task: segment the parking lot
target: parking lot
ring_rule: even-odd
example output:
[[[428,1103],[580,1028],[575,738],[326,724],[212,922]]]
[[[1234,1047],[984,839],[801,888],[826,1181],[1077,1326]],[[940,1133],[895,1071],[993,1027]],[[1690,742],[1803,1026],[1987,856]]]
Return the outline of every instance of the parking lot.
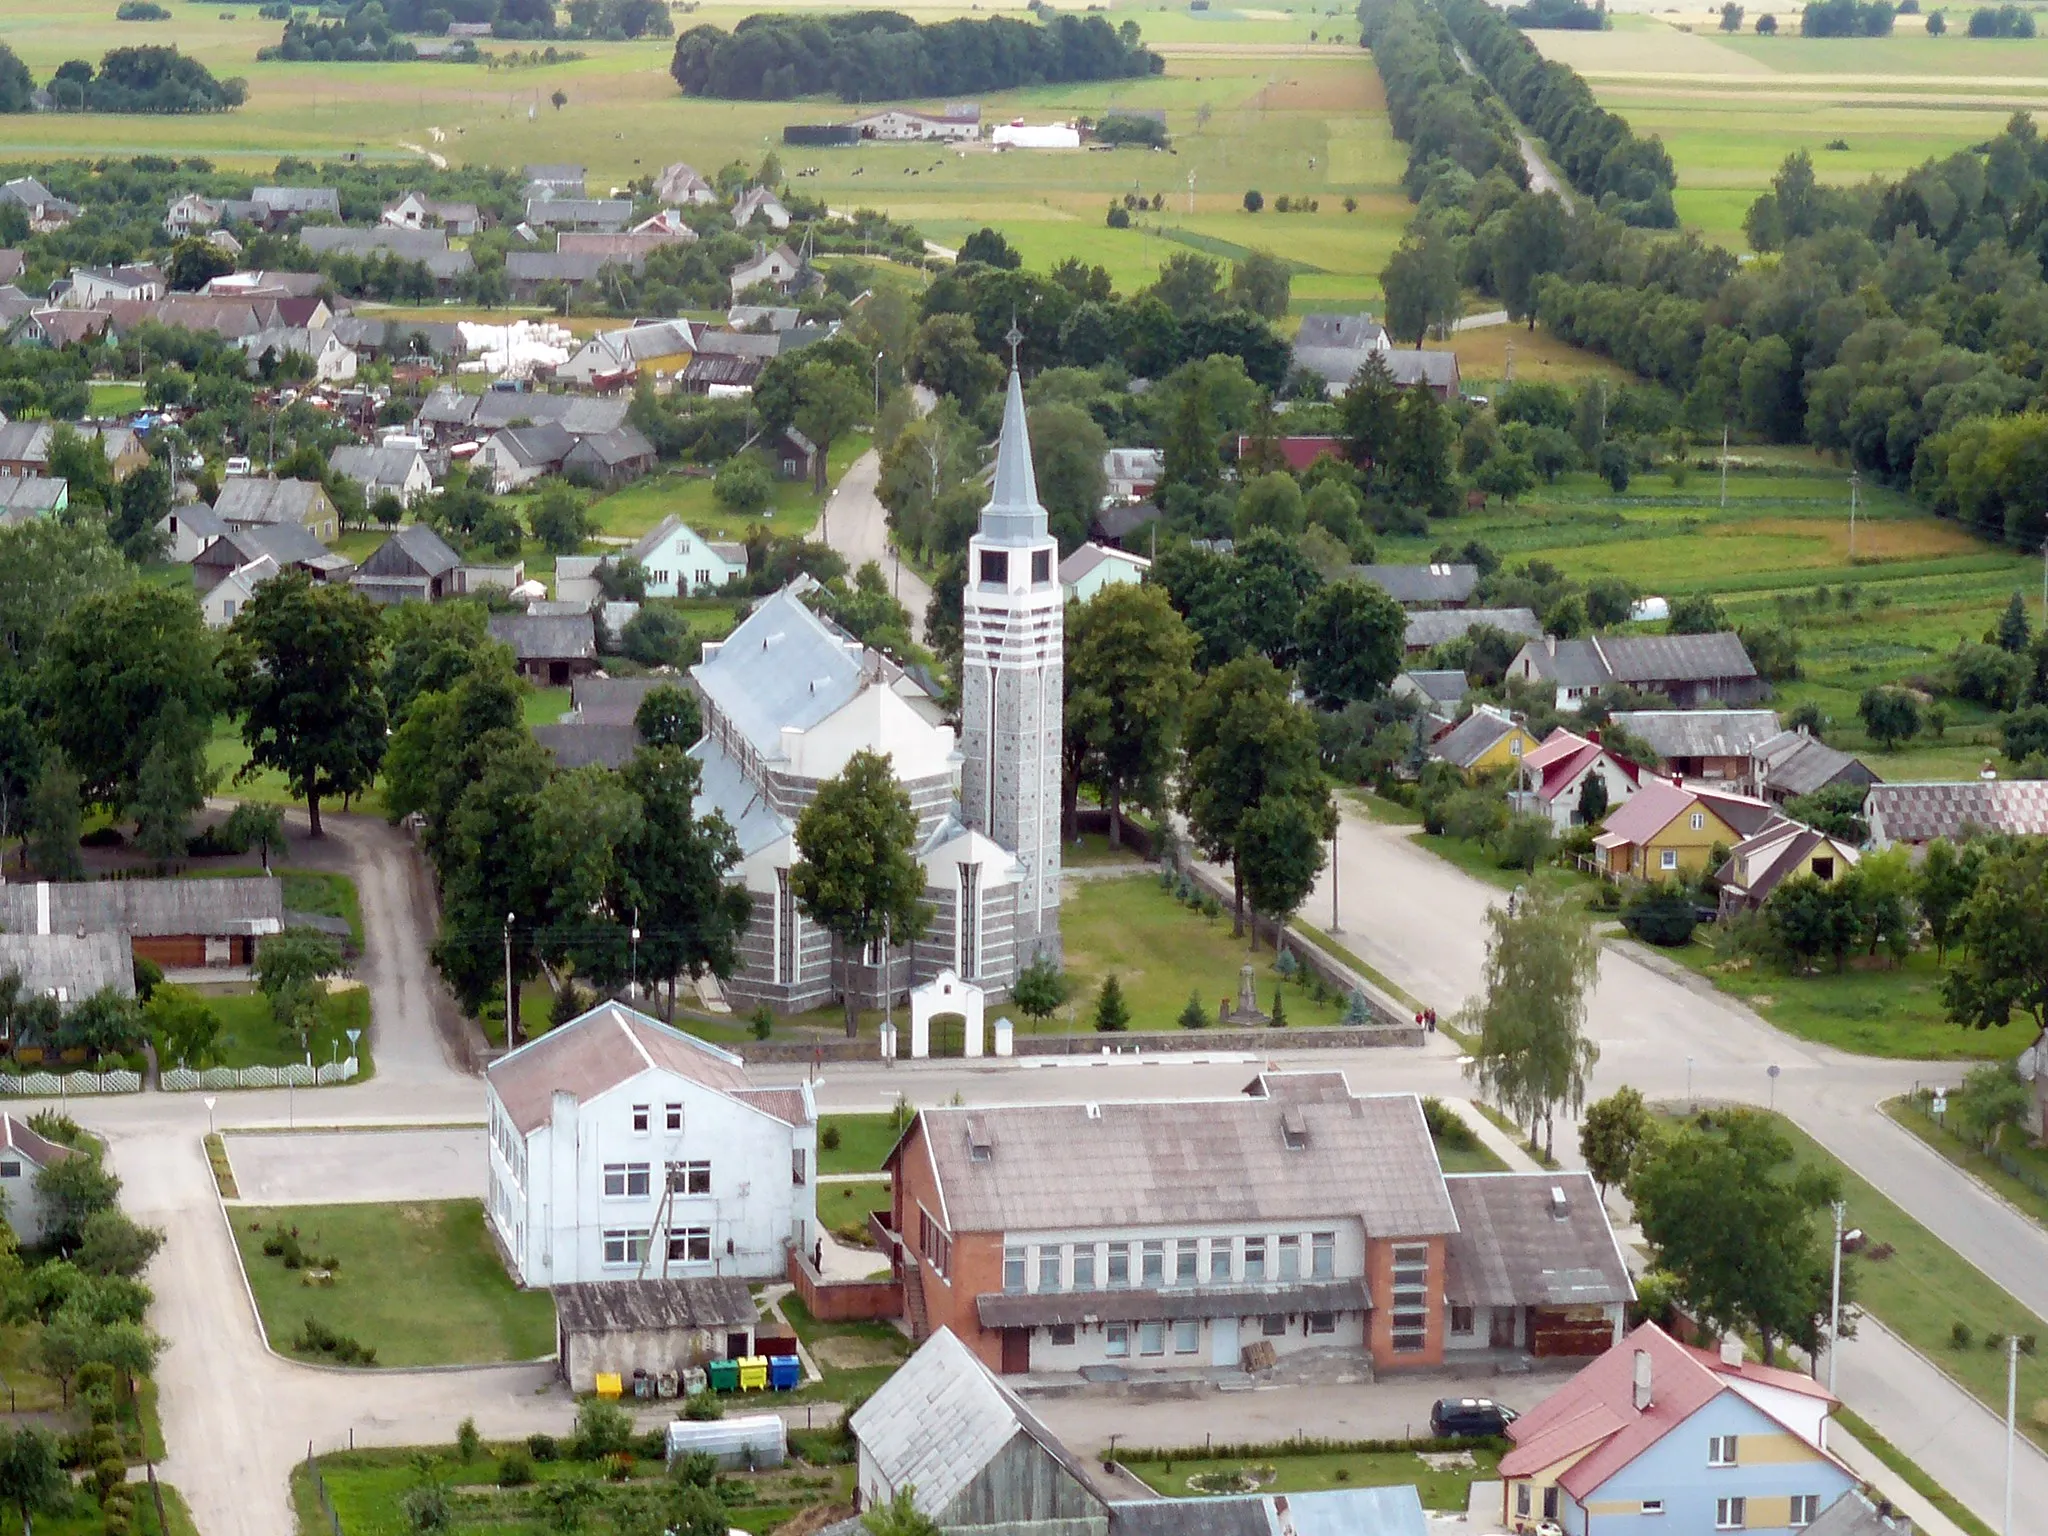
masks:
[[[395,1130],[228,1133],[225,1142],[242,1201],[270,1205],[362,1203],[485,1196],[487,1173],[486,1131],[479,1127]]]

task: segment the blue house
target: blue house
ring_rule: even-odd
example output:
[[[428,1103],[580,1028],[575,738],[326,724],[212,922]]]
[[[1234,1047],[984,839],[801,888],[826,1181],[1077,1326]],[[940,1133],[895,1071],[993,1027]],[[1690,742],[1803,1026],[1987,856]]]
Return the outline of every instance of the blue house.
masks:
[[[739,543],[705,540],[672,513],[645,535],[627,553],[645,569],[648,597],[684,597],[722,587],[747,573],[746,547]]]
[[[1857,1483],[1852,1473],[1823,1448],[1824,1425],[1836,1402],[1819,1384],[1799,1373],[1748,1363],[1732,1337],[1718,1353],[1681,1345],[1651,1323],[1627,1336],[1508,1429],[1515,1446],[1501,1462],[1506,1524],[1518,1533],[1553,1520],[1570,1536],[1668,1536],[1676,1532],[1802,1532]]]

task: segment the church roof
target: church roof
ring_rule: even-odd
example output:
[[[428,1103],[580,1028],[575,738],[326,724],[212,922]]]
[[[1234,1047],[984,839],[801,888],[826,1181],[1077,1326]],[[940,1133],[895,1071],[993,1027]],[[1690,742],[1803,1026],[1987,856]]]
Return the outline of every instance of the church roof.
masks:
[[[808,729],[832,715],[859,691],[863,669],[860,648],[836,634],[787,587],[765,599],[707,659],[692,669],[692,676],[712,704],[721,711],[764,761],[782,756],[781,731],[786,727]]]
[[[1014,366],[1010,374],[991,497],[982,512],[979,533],[984,541],[1008,546],[1041,542],[1048,537],[1047,513],[1038,496],[1020,375]]]

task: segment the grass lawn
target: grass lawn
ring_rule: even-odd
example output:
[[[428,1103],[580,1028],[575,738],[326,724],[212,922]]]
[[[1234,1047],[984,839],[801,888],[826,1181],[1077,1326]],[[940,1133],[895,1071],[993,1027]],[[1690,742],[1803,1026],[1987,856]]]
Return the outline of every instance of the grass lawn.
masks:
[[[1885,1103],[1884,1110],[1891,1118],[1949,1161],[1989,1185],[2004,1198],[2040,1222],[2048,1223],[2048,1149],[2033,1146],[2019,1128],[2002,1136],[1995,1156],[1987,1156],[1975,1142],[1966,1139],[1931,1113],[1931,1093],[1898,1097]]]
[[[1706,944],[1697,942],[1680,949],[1656,951],[1684,964],[1710,979],[1719,989],[1742,999],[1776,1026],[1796,1036],[1859,1054],[1917,1060],[2011,1059],[2027,1046],[2029,1039],[2018,1029],[1978,1031],[1948,1021],[1940,997],[1941,972],[1931,950],[1918,950],[1897,966],[1820,971],[1807,976],[1736,962],[1721,962]]]
[[[891,1185],[887,1179],[869,1181],[820,1183],[817,1187],[817,1208],[821,1223],[836,1232],[843,1241],[855,1241],[864,1247],[868,1239],[867,1215],[871,1211],[887,1211],[891,1204]]]
[[[1440,1164],[1446,1174],[1499,1172],[1510,1171],[1507,1162],[1474,1137],[1467,1145],[1451,1145],[1439,1137],[1435,1143]]]
[[[249,752],[242,739],[239,719],[225,715],[215,718],[206,751],[206,767],[217,775],[217,793],[230,798],[261,804],[303,808],[303,801],[292,793],[282,773],[264,768],[245,778],[242,773],[249,760]],[[339,801],[322,801],[323,811],[347,811],[380,817],[386,813],[381,782],[362,795],[350,799],[345,806]]]
[[[2010,1335],[2048,1337],[2048,1325],[1790,1122],[1777,1117],[1777,1127],[1793,1145],[1799,1162],[1829,1168],[1841,1181],[1849,1225],[1865,1230],[1871,1245],[1851,1261],[1854,1303],[1924,1354],[1995,1413],[2002,1417],[2006,1390],[2005,1350],[1984,1348],[1985,1339]],[[2048,1357],[2022,1351],[2019,1367],[2020,1425],[2036,1443],[2048,1448]],[[1958,1323],[1968,1330],[1969,1343],[1960,1349],[1952,1345],[1952,1330]],[[1882,1261],[1871,1257],[1872,1251],[1888,1245],[1893,1252]]]
[[[874,1391],[909,1357],[912,1342],[894,1326],[879,1322],[822,1323],[812,1317],[800,1299],[790,1294],[780,1302],[781,1311],[818,1366],[824,1380],[789,1394],[778,1394],[778,1401],[794,1399],[845,1403]]]
[[[1462,1512],[1467,1508],[1471,1483],[1495,1476],[1501,1452],[1484,1446],[1472,1449],[1473,1466],[1438,1470],[1413,1451],[1280,1455],[1259,1463],[1224,1460],[1119,1462],[1161,1495],[1174,1498],[1203,1497],[1203,1490],[1191,1485],[1191,1479],[1244,1473],[1258,1481],[1260,1491],[1278,1493],[1308,1492],[1347,1487],[1372,1487],[1415,1484],[1425,1509]]]
[[[1073,984],[1074,1031],[1088,1033],[1101,984],[1110,973],[1117,975],[1136,1031],[1172,1029],[1193,991],[1212,1022],[1219,999],[1236,999],[1239,967],[1249,960],[1256,969],[1260,1006],[1270,1012],[1279,977],[1272,971],[1273,951],[1264,945],[1253,951],[1248,939],[1231,939],[1229,914],[1210,919],[1181,905],[1153,878],[1136,874],[1130,878],[1076,882],[1062,903],[1061,920],[1067,973]],[[1317,1004],[1300,984],[1285,985],[1285,1008],[1289,1025],[1334,1024],[1342,1016],[1342,998]],[[1042,1024],[1041,1032],[1060,1033],[1069,1028],[1065,1010]],[[1019,1028],[1031,1029],[1031,1021],[1019,1019]]]
[[[93,382],[88,385],[90,402],[89,413],[95,417],[120,417],[140,411],[144,405],[143,389],[139,383],[115,382]]]
[[[449,1492],[452,1533],[533,1536],[560,1530],[546,1518],[545,1496],[550,1485],[574,1481],[591,1485],[598,1519],[585,1522],[584,1529],[640,1529],[667,1481],[659,1461],[640,1457],[628,1482],[602,1480],[598,1464],[567,1459],[532,1463],[533,1484],[506,1490],[496,1485],[500,1460],[510,1446],[486,1442],[474,1461],[463,1463],[452,1446],[337,1452],[321,1458],[317,1469],[346,1536],[410,1536],[414,1528],[405,1513],[404,1499],[422,1481],[418,1463],[424,1458]],[[751,1533],[771,1532],[811,1505],[850,1501],[851,1468],[790,1465],[772,1472],[723,1474],[719,1480],[732,1528]],[[301,1533],[329,1530],[306,1464],[300,1462],[292,1473],[291,1494]]]
[[[554,1343],[554,1309],[546,1291],[521,1291],[512,1283],[485,1234],[482,1207],[476,1199],[433,1202],[289,1207],[236,1207],[231,1211],[239,1250],[272,1347],[286,1354],[309,1317],[376,1350],[377,1366],[432,1365],[533,1359],[547,1354]],[[280,1224],[297,1227],[306,1252],[340,1260],[332,1287],[315,1286],[262,1251],[265,1231]]]
[[[815,524],[824,499],[814,494],[810,482],[773,478],[774,498],[764,513],[739,515],[728,512],[713,498],[711,476],[670,470],[643,478],[593,502],[590,507],[600,536],[609,539],[637,539],[672,513],[706,539],[744,540],[750,528],[759,523],[781,535],[804,534]],[[827,464],[828,483],[835,486],[847,467],[871,446],[867,436],[848,432],[832,445]]]
[[[1142,868],[1148,862],[1128,846],[1111,847],[1106,833],[1083,833],[1078,840],[1061,844],[1061,860],[1064,868],[1091,868],[1111,866]]]
[[[307,1051],[300,1046],[296,1033],[279,1029],[272,1015],[269,1001],[260,991],[201,993],[200,998],[221,1022],[222,1030],[217,1050],[218,1064],[231,1067],[258,1065],[281,1066],[306,1060]],[[357,1047],[363,1070],[358,1082],[375,1070],[368,1033],[371,1013],[368,989],[357,987],[328,994],[322,1005],[320,1022],[310,1036],[310,1050],[314,1066],[348,1057],[351,1049],[346,1032],[352,1028],[361,1032]],[[169,1064],[163,1045],[159,1044],[160,1059]]]
[[[821,1143],[818,1156],[819,1172],[825,1174],[861,1173],[879,1171],[886,1155],[900,1137],[901,1127],[894,1115],[887,1113],[833,1114],[821,1117],[820,1136],[835,1128],[839,1132],[840,1144],[836,1149],[826,1149]]]
[[[284,906],[290,912],[341,918],[347,921],[355,943],[359,948],[363,940],[359,897],[353,880],[347,875],[332,871],[279,868],[275,869],[280,879]]]

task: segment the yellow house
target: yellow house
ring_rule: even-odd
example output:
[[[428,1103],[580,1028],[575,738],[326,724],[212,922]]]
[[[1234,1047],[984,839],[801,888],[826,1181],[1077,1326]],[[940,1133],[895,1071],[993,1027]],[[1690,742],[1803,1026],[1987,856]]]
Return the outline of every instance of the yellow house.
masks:
[[[1494,706],[1484,704],[1430,745],[1430,756],[1457,766],[1469,778],[1518,769],[1522,756],[1535,750],[1539,743],[1520,721]]]
[[[1594,843],[1601,873],[1611,878],[1631,877],[1649,880],[1698,875],[1706,869],[1713,848],[1728,849],[1756,833],[1777,814],[1773,806],[1753,798],[1679,783],[1646,779],[1636,794],[1610,813]]]

